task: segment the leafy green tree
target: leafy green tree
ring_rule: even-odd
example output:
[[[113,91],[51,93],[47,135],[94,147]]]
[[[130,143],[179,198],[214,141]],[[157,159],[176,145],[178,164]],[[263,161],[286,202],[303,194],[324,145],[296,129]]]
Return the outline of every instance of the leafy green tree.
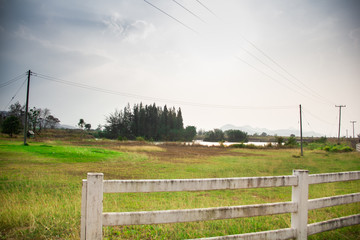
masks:
[[[295,136],[290,136],[286,142],[285,141],[285,146],[292,147],[293,147],[297,146],[297,142]]]
[[[275,139],[277,143],[278,147],[281,147],[284,141],[284,138],[281,136],[275,136]]]
[[[248,137],[247,133],[240,130],[228,130],[224,132],[227,137],[227,140],[230,142],[248,142]]]
[[[48,128],[54,129],[60,122],[60,120],[52,115],[48,115],[50,116],[47,116],[45,120],[46,120],[46,127],[43,128],[45,128],[50,127]]]
[[[196,127],[194,126],[187,126],[184,131],[183,137],[185,141],[191,141],[195,138],[196,134]]]
[[[182,115],[180,108],[176,113],[175,107],[169,108],[165,105],[163,108],[157,107],[155,103],[151,105],[144,105],[141,103],[134,105],[131,109],[129,104],[121,111],[117,111],[109,115],[106,119],[107,123],[104,127],[104,133],[108,138],[118,139],[119,137],[129,139],[135,139],[140,136],[150,140],[161,140],[178,141],[184,139],[184,132]]]
[[[184,128],[183,124],[183,120],[182,115],[181,108],[179,108],[177,113],[176,120],[176,129],[182,129]]]
[[[220,129],[215,129],[210,131],[209,131],[205,134],[206,136],[204,139],[204,141],[215,142],[224,141],[225,139],[224,132]]]
[[[18,117],[14,116],[9,116],[3,121],[2,128],[2,133],[9,134],[10,137],[14,136],[12,135],[15,134],[19,134],[21,129],[21,123]]]
[[[83,129],[86,123],[85,123],[84,119],[80,119],[78,124],[79,128]]]
[[[29,129],[32,129],[33,132],[36,133],[41,131],[41,127],[39,128],[37,127],[42,125],[40,125],[41,121],[40,114],[41,113],[41,109],[36,109],[38,108],[34,107],[33,108],[29,110],[28,114],[29,120]],[[39,131],[36,130],[38,129]]]
[[[90,129],[91,131],[91,124],[90,123],[86,123],[85,125],[85,129],[89,131]]]

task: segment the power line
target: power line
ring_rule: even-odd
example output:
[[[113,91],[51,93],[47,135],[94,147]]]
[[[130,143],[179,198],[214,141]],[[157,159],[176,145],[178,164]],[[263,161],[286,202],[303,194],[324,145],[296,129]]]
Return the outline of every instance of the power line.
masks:
[[[305,95],[295,89],[292,88],[284,84],[280,81],[278,79],[274,78],[268,74],[261,70],[244,60],[237,56],[236,57],[237,59],[243,62],[254,69],[259,72],[265,76],[266,76],[274,81],[275,81],[281,85],[282,85],[289,89],[290,90],[295,92],[305,97],[306,97]]]
[[[318,99],[324,102],[328,102],[328,100],[324,100],[321,96],[317,94],[312,90],[306,86],[298,79],[293,75],[290,73],[283,67],[272,58],[259,48],[253,43],[244,37],[245,36],[240,35],[243,39],[249,43],[264,56],[279,67],[279,68],[290,76],[295,79],[302,84],[305,88],[304,88],[300,86],[290,79],[282,74],[271,66],[260,59],[255,55],[246,49],[242,47],[241,48],[248,54],[277,74],[286,80],[290,83],[294,85],[310,96]],[[277,82],[281,85],[283,85],[289,89],[305,97],[307,97],[307,96],[298,91],[293,88],[291,88],[280,81],[274,78],[255,67],[250,64],[242,59],[240,60],[244,62],[259,72],[263,74]],[[144,1],[175,20],[192,30],[194,30],[192,28],[187,25],[184,25],[180,20],[176,19],[169,14],[152,4],[145,0]],[[172,0],[180,6],[194,15],[190,10],[175,0]],[[209,8],[199,1],[197,2],[200,4],[209,11],[211,12],[215,15]],[[197,15],[194,16],[198,17]]]
[[[280,64],[273,58],[271,57],[262,50],[251,41],[241,34],[240,33],[240,37],[247,42],[254,48],[264,56],[278,67],[288,75],[292,78],[294,79],[302,85],[306,90],[311,95],[320,99],[324,102],[329,102],[327,103],[335,104],[331,101],[323,97],[312,89],[305,85],[302,81],[292,74],[284,67]],[[244,50],[250,55],[252,56],[265,65],[270,68],[285,79],[298,87],[300,87],[299,86],[288,78],[284,76],[277,71],[273,69],[273,68],[266,64],[254,55],[246,50],[247,49],[241,48]],[[216,16],[214,12],[213,11],[198,0],[195,0],[210,12]]]
[[[146,0],[143,1],[145,2],[159,11],[171,18],[182,25],[195,33],[196,33],[198,34],[199,33],[192,28],[187,25],[176,18],[172,16],[163,10],[156,6]]]
[[[10,104],[19,92],[24,85],[26,81],[26,78],[24,81],[13,96],[9,102],[4,109],[5,112],[6,110],[9,106]]]
[[[322,122],[327,124],[330,125],[334,126],[337,124],[331,123],[323,119],[312,113],[306,109],[303,108],[303,112],[304,111],[311,115],[315,118]]]
[[[246,49],[242,47],[240,48],[249,55],[251,56],[274,72],[284,79],[286,80],[308,94],[313,97],[318,98],[317,96],[303,88],[287,77],[285,76],[281,73],[275,69],[271,66],[266,63],[259,58],[257,56]],[[304,96],[306,96],[300,93],[300,92],[296,91],[297,92]]]
[[[295,76],[288,71],[281,65],[271,57],[258,47],[252,42],[246,38],[241,34],[240,33],[240,37],[250,44],[252,46],[257,50],[264,56],[272,62],[277,66],[291,77],[297,81],[304,87],[313,94],[326,101],[332,103],[332,102],[327,99],[323,97],[317,93],[312,89],[308,87],[300,80]]]
[[[22,73],[24,74],[21,74],[4,83],[0,84],[0,88],[2,88],[6,86],[11,85],[13,83],[14,83],[22,78],[26,75],[26,73]]]
[[[246,106],[230,105],[210,104],[193,102],[187,101],[170,99],[158,98],[140,95],[129,93],[122,92],[101,88],[79,83],[77,83],[57,78],[37,73],[32,72],[32,75],[43,79],[68,85],[103,93],[122,96],[129,97],[142,100],[159,101],[160,102],[171,103],[190,106],[196,107],[213,108],[225,109],[242,110],[277,110],[292,109],[296,107],[291,105],[285,106]]]
[[[198,19],[202,21],[204,23],[206,23],[202,18],[197,15],[187,8],[178,2],[179,1],[173,0],[173,2],[174,2],[180,6],[194,16]]]
[[[205,5],[201,2],[199,1],[201,0],[196,0],[196,1],[211,13],[215,16],[217,15],[212,11]]]

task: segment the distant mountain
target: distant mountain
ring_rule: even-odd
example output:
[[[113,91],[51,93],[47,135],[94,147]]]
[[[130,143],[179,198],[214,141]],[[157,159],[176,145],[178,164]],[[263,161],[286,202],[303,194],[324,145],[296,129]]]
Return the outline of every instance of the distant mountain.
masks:
[[[232,129],[236,130],[240,130],[246,132],[250,135],[252,135],[256,133],[260,134],[264,132],[268,135],[288,136],[292,134],[296,136],[300,136],[300,134],[299,129],[289,128],[291,129],[285,129],[271,130],[264,128],[255,128],[251,126],[247,125],[241,127],[230,124],[223,125],[220,129],[224,131]],[[303,132],[303,136],[306,137],[320,137],[324,135],[311,131],[306,131],[308,132]]]
[[[77,127],[69,125],[63,124],[59,124],[57,127],[57,128],[62,129],[79,129]]]

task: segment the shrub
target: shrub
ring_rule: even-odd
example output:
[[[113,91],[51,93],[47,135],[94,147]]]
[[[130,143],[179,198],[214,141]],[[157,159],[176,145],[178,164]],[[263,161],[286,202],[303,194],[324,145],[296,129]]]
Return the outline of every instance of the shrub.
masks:
[[[292,137],[289,137],[287,141],[285,142],[285,146],[292,147],[293,147],[297,146],[297,142],[295,137],[294,136],[290,136]]]
[[[136,136],[136,141],[144,142],[145,140],[145,138],[140,136],[138,136],[137,138]]]
[[[238,143],[240,144],[233,144],[228,147],[235,148],[244,148],[247,146],[243,143]]]
[[[313,142],[318,143],[326,143],[327,142],[327,138],[325,137],[321,137]]]
[[[323,147],[323,150],[330,152],[350,152],[354,150],[350,147],[346,145],[340,144],[342,145],[325,145],[327,146]]]
[[[127,138],[124,136],[119,136],[118,139],[120,141],[127,141]]]

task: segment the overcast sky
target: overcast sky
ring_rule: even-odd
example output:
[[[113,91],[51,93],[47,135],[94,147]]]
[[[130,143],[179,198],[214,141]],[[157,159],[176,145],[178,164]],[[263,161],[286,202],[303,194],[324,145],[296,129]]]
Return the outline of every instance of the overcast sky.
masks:
[[[142,103],[181,107],[185,125],[191,125],[208,130],[228,124],[239,126],[247,125],[272,129],[299,128],[299,103],[303,108],[303,131],[313,131],[329,136],[337,136],[339,111],[335,105],[347,105],[342,110],[341,135],[352,135],[352,121],[356,121],[355,134],[360,133],[360,1],[356,0],[217,0],[148,0],[80,1],[30,0],[26,1],[10,0],[0,0],[0,86],[29,70],[35,73],[31,78],[30,97],[30,107],[48,108],[64,124],[75,126],[81,117],[95,128],[99,124],[105,124],[106,116],[128,104]],[[0,109],[5,110],[14,94],[13,102],[25,103],[26,84],[20,89],[26,78],[25,74],[19,80],[0,88]]]

